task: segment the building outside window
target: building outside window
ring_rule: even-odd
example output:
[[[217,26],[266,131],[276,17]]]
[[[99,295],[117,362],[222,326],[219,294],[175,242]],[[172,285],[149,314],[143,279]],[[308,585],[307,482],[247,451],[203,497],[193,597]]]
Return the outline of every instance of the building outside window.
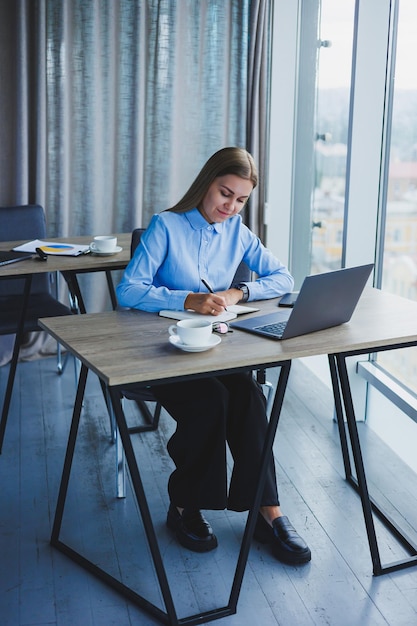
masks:
[[[350,94],[355,4],[355,0],[343,0],[336,5],[332,0],[322,0],[320,4],[314,155],[314,183],[311,212],[311,274],[341,267],[343,251],[343,233],[346,205],[345,195]],[[413,68],[413,59],[417,58],[417,5],[415,0],[399,0],[398,5],[397,23],[394,27],[395,36],[393,49],[394,75],[393,88],[387,94],[387,102],[391,97],[390,118],[386,120],[388,155],[387,163],[385,199],[380,208],[383,227],[379,233],[382,265],[380,269],[381,281],[380,286],[384,291],[417,301],[417,75]],[[417,395],[417,349],[386,352],[378,355],[374,360],[402,384]]]
[[[415,0],[400,0],[398,7],[398,24],[396,34],[395,61],[392,93],[392,116],[388,138],[387,167],[385,187],[386,201],[384,227],[382,234],[382,277],[381,288],[391,293],[413,300],[417,300],[417,76],[414,63],[417,53],[417,41],[415,35],[417,27],[417,5]],[[376,362],[408,388],[417,396],[417,349],[411,348],[405,351],[396,351],[379,355]]]
[[[417,56],[417,3],[413,0],[303,0],[297,3],[276,0],[272,73],[271,150],[269,177],[270,196],[267,214],[267,245],[289,265],[298,290],[306,274],[375,261],[375,287],[417,301],[417,77],[414,60]],[[417,348],[372,355],[362,363],[352,363],[351,381],[358,419],[366,419],[371,427],[417,471],[414,446],[417,417]],[[329,383],[327,363],[310,362],[315,374]]]
[[[342,260],[343,230],[345,206],[346,173],[349,115],[355,4],[355,0],[341,0],[336,3],[331,0],[322,0],[320,8],[317,75],[314,156],[314,187],[312,197],[312,221],[310,274],[341,268]]]

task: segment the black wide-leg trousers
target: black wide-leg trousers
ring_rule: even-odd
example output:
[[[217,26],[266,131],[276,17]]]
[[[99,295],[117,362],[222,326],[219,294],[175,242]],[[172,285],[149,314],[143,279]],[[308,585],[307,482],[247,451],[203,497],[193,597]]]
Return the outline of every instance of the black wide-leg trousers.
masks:
[[[266,401],[261,387],[254,379],[251,373],[241,373],[193,380],[157,386],[151,389],[157,399],[177,422],[176,430],[168,443],[168,451],[176,467],[169,480],[168,489],[171,502],[178,507],[188,507],[200,509],[228,509],[242,511],[250,509],[253,500],[267,426]],[[279,504],[273,455],[271,452],[261,506]],[[226,442],[229,446],[234,462],[228,490],[228,482],[226,458]]]

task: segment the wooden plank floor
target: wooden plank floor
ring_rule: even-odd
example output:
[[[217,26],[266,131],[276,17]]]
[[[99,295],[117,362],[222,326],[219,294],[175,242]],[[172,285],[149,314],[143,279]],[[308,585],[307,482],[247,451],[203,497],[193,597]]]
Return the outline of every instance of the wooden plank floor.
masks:
[[[312,563],[297,568],[277,563],[264,547],[253,543],[236,615],[216,621],[221,626],[303,626],[314,625],[349,626],[409,626],[417,623],[417,567],[374,578],[359,498],[345,480],[330,391],[300,363],[294,363],[275,447],[282,508],[312,548]],[[56,375],[54,358],[19,364],[3,453],[0,458],[0,626],[53,625],[63,626],[153,625],[157,622],[48,544],[75,393],[74,371],[70,362],[62,376]],[[129,487],[126,500],[115,499],[114,447],[109,443],[109,424],[97,378],[90,375],[62,529],[63,539],[162,607],[162,602],[143,537],[143,530]],[[172,466],[164,448],[173,428],[173,420],[164,414],[159,431],[133,437],[168,576],[174,587],[174,597],[179,617],[226,604],[246,515],[232,512],[207,512],[219,540],[218,550],[201,556],[179,548],[164,525],[168,501],[166,485]],[[360,429],[371,488],[417,542],[417,477],[362,423]],[[404,551],[377,521],[383,562],[402,558]],[[8,367],[0,368],[0,397],[3,397]],[[133,403],[128,403],[129,419],[136,419]]]

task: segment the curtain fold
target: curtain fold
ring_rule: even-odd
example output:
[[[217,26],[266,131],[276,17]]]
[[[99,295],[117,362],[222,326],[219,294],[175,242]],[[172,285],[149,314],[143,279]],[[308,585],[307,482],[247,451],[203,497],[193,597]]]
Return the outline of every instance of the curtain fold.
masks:
[[[46,1],[47,46],[47,104],[48,130],[47,212],[49,225],[57,235],[125,231],[137,226],[146,226],[153,214],[166,208],[180,197],[198,169],[213,151],[225,145],[246,145],[246,123],[247,45],[250,12],[248,1],[196,0],[142,2],[135,0],[116,2],[73,0],[66,2]],[[238,54],[230,53],[238,46]]]
[[[252,197],[248,215],[246,221],[248,226],[264,240],[264,217],[268,183],[267,179],[269,144],[270,90],[271,68],[270,64],[272,40],[272,3],[268,0],[252,0],[250,10],[250,25],[248,59],[247,100],[247,147],[258,165],[260,176],[259,184]]]

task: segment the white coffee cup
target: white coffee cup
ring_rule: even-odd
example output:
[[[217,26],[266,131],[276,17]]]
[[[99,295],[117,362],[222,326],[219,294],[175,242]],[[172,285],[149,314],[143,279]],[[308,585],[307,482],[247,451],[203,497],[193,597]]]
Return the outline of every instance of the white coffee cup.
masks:
[[[115,251],[117,246],[117,237],[111,235],[109,236],[95,236],[93,241],[90,245],[90,249],[94,252],[106,253],[110,253]]]
[[[208,345],[212,334],[212,324],[210,320],[185,319],[180,321],[175,325],[171,325],[168,330],[170,335],[178,336],[182,344],[193,346],[203,346]]]

